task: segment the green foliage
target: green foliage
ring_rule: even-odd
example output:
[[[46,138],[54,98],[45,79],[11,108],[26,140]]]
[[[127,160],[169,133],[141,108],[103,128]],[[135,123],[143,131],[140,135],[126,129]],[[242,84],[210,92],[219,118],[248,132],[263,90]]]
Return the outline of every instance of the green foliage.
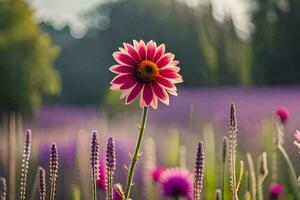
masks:
[[[58,54],[58,48],[52,45],[50,38],[46,34],[42,33],[33,18],[33,12],[27,3],[22,0],[11,1],[5,0],[0,2],[0,110],[5,111],[11,110],[32,113],[42,102],[44,96],[58,94],[60,91],[60,78],[58,74],[53,68],[53,63]]]

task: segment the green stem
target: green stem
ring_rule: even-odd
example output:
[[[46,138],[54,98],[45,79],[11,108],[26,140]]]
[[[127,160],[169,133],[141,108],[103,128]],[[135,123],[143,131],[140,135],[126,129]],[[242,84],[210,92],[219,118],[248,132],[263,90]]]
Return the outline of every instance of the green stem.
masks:
[[[290,177],[292,182],[292,186],[294,191],[295,196],[296,194],[297,199],[300,199],[300,193],[298,183],[297,176],[292,164],[291,160],[290,160],[288,155],[287,153],[281,144],[278,144],[278,148],[282,154],[285,159],[286,162],[288,166],[290,173]]]
[[[225,163],[223,163],[223,167],[222,178],[222,200],[224,200],[224,195],[225,197],[224,193],[225,195]]]
[[[93,200],[97,200],[96,186],[96,182],[95,173],[93,172],[92,180],[93,194]]]
[[[139,157],[139,153],[141,145],[142,137],[143,137],[146,124],[147,115],[148,109],[149,108],[145,107],[144,106],[143,115],[142,121],[138,138],[132,158],[130,166],[128,173],[126,189],[125,196],[125,200],[129,200],[128,199],[130,195],[130,190],[131,190],[134,173],[135,168]]]
[[[107,188],[108,186],[107,190],[107,194],[108,198],[106,199],[111,200],[113,199],[113,194],[112,196],[113,191],[113,187],[112,174],[111,170],[109,168],[107,175],[108,173],[108,177],[107,180],[108,178],[108,183]]]
[[[51,185],[50,198],[50,200],[55,200],[55,180],[52,180]]]

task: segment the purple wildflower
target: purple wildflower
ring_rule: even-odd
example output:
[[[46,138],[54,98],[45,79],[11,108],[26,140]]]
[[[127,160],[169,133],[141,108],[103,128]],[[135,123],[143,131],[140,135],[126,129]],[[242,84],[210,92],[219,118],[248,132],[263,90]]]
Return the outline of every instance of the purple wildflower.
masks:
[[[41,167],[38,168],[39,182],[39,200],[46,200],[46,181],[45,170]]]
[[[116,166],[115,145],[114,139],[111,136],[108,140],[107,144],[106,157],[106,185],[107,195],[107,199],[112,199],[113,191],[113,177]]]
[[[7,192],[7,190],[6,179],[2,177],[0,179],[0,199],[2,200],[6,200]]]
[[[99,163],[99,144],[98,135],[96,131],[93,131],[92,139],[91,144],[91,162],[92,176],[96,178],[97,178],[97,175]]]
[[[21,180],[20,195],[20,199],[23,200],[25,199],[26,185],[29,163],[30,156],[31,152],[31,131],[29,128],[26,132],[24,150],[23,154],[22,167]]]
[[[167,169],[162,173],[159,181],[161,185],[162,191],[164,196],[169,197],[174,197],[176,198],[180,197],[185,198],[189,200],[193,200],[193,174],[189,171],[187,169],[181,168],[171,168]]]
[[[51,200],[54,199],[55,195],[56,183],[58,172],[58,154],[57,147],[55,143],[54,142],[51,146],[50,151],[50,182],[51,186],[50,197]]]
[[[201,142],[198,143],[196,158],[195,164],[194,179],[194,200],[200,200],[200,195],[202,190],[203,184],[204,166],[204,154],[203,143]]]

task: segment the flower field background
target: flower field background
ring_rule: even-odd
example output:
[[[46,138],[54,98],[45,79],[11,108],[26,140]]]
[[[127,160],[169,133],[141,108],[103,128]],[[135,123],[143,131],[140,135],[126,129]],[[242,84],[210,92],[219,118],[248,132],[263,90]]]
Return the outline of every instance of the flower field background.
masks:
[[[276,117],[275,110],[280,106],[285,106],[289,111],[289,117],[285,125],[285,146],[295,167],[299,164],[297,147],[293,145],[294,133],[298,127],[300,111],[298,105],[300,98],[297,87],[291,88],[261,88],[237,89],[233,88],[188,90],[178,90],[182,94],[178,97],[173,99],[173,106],[162,106],[158,111],[150,111],[145,140],[142,148],[143,154],[138,166],[134,180],[133,199],[164,199],[161,195],[160,183],[156,182],[152,170],[158,166],[163,169],[177,166],[186,167],[192,172],[194,166],[197,142],[203,140],[205,153],[204,186],[201,199],[215,199],[215,190],[221,188],[222,172],[221,168],[223,136],[229,136],[228,129],[229,106],[232,101],[236,102],[238,121],[238,158],[244,161],[246,170],[248,167],[246,153],[251,153],[254,160],[264,151],[268,153],[268,164],[269,174],[263,186],[265,199],[269,199],[269,188],[272,182],[272,141],[274,137]],[[32,153],[29,163],[29,170],[27,186],[27,191],[28,198],[35,199],[38,193],[37,183],[35,183],[38,166],[42,166],[46,171],[46,175],[48,179],[49,159],[49,147],[54,141],[57,145],[59,161],[56,199],[91,199],[90,148],[91,130],[97,130],[99,134],[101,160],[105,158],[105,149],[107,138],[112,135],[115,139],[116,151],[116,167],[115,182],[119,182],[124,186],[127,173],[123,166],[129,164],[130,160],[129,153],[133,150],[136,136],[138,131],[139,113],[126,111],[112,116],[105,112],[94,108],[80,108],[55,106],[40,108],[35,123],[22,120],[16,115],[5,116],[1,128],[1,169],[1,174],[11,174],[12,167],[15,167],[16,194],[18,194],[23,143],[24,139],[24,131],[27,127],[32,129]],[[290,184],[288,172],[283,159],[280,159],[279,183],[283,185],[282,199],[297,199]],[[103,183],[98,182],[98,199],[105,199]],[[247,175],[244,175],[239,194],[242,197],[245,192]],[[230,199],[229,176],[226,181],[227,192],[224,199]],[[16,137],[14,142],[8,135],[15,131]],[[17,145],[15,149],[10,146],[13,142]]]
[[[71,1],[49,0],[0,0],[0,200],[104,200],[300,200],[300,172],[299,168],[300,130],[300,45],[300,0],[81,0]]]

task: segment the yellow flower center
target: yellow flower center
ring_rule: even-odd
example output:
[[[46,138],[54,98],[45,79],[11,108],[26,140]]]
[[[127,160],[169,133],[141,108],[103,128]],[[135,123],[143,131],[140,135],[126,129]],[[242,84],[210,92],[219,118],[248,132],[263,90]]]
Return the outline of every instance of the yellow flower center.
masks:
[[[155,80],[156,78],[159,74],[159,70],[157,66],[154,62],[147,60],[143,60],[142,62],[138,64],[136,70],[137,78],[143,83],[149,83]]]

